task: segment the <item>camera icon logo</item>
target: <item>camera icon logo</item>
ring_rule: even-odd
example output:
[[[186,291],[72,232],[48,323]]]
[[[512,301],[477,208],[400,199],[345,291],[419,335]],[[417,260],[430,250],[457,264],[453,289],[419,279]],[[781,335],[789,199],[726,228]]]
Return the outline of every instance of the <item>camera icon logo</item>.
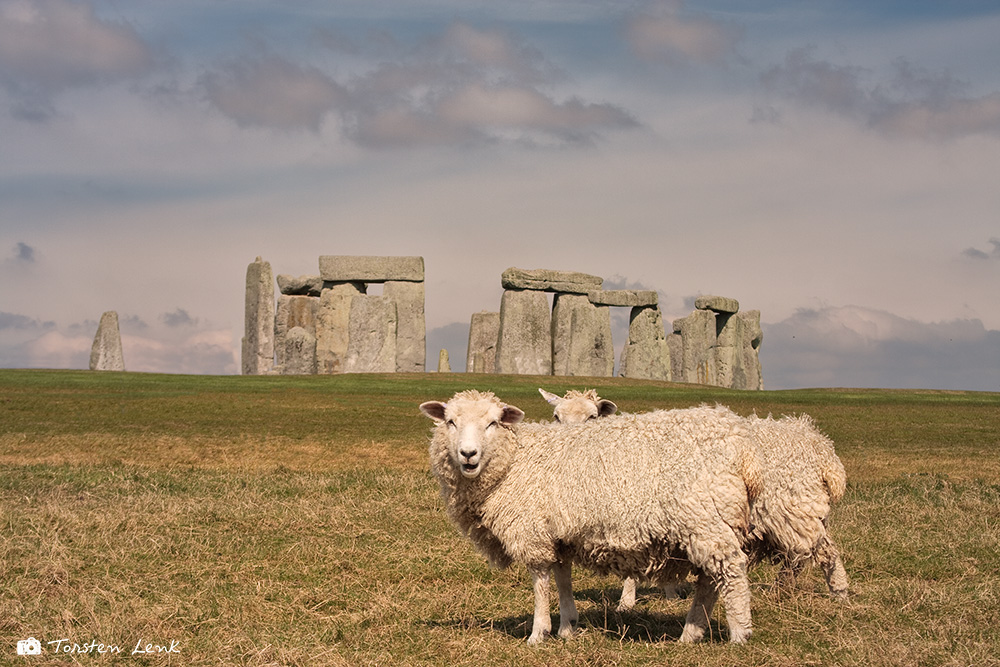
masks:
[[[40,641],[30,636],[27,640],[19,640],[17,643],[17,655],[41,655],[42,649]]]

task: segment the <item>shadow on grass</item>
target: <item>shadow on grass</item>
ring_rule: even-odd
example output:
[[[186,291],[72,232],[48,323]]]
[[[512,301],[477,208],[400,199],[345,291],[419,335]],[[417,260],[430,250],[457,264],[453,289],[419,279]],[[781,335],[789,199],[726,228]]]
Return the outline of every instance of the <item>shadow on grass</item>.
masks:
[[[676,642],[682,634],[687,612],[687,606],[679,613],[654,612],[639,608],[623,612],[616,611],[613,604],[601,604],[608,601],[605,591],[597,589],[574,592],[577,603],[587,599],[596,603],[594,607],[580,611],[579,630],[585,633],[600,633],[613,641],[635,643],[653,643]],[[422,622],[424,626],[472,630],[482,630],[501,633],[518,640],[526,641],[531,632],[533,615],[529,614],[496,618],[469,617],[458,619]],[[726,641],[726,632],[714,617],[706,634],[706,641]],[[559,622],[559,613],[552,613],[552,633],[557,633]]]

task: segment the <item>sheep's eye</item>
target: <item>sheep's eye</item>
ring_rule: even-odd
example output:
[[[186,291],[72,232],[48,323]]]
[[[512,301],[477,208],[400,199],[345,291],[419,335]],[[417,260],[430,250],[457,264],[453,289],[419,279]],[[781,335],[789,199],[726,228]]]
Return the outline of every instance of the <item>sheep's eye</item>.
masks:
[[[487,428],[493,428],[498,426],[498,422],[496,421],[494,421],[490,423]]]
[[[559,416],[558,415],[554,415],[554,418],[556,422],[561,423],[561,420]]]
[[[454,420],[449,419],[448,421],[447,419],[446,425],[450,427],[455,427],[456,425],[454,421]]]
[[[596,420],[597,418],[597,416],[595,415],[591,415],[588,417],[588,421],[592,420]]]

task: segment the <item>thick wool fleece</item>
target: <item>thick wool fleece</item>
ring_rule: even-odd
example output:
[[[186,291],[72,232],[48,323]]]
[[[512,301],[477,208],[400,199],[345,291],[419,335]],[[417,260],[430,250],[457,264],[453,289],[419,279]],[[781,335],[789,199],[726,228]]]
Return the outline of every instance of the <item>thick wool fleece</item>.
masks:
[[[450,518],[492,562],[501,567],[514,561],[538,568],[564,560],[580,563],[599,572],[644,577],[655,581],[671,580],[693,566],[711,572],[733,567],[749,530],[749,501],[760,492],[760,474],[741,418],[724,408],[703,407],[605,418],[579,425],[527,424],[497,429],[487,443],[490,459],[477,479],[463,478],[450,451],[451,441],[446,423],[436,425],[430,447],[431,468],[439,482]],[[463,391],[447,403],[448,412],[467,410],[482,400],[503,404],[490,394]]]
[[[809,416],[773,418],[761,418],[754,416],[747,419],[751,439],[757,452],[763,474],[762,490],[751,507],[752,541],[751,549],[755,559],[777,556],[791,568],[792,573],[809,560],[817,562],[824,568],[831,594],[845,595],[848,587],[846,575],[837,550],[826,529],[832,503],[840,499],[846,490],[846,472],[830,440],[818,430]]]

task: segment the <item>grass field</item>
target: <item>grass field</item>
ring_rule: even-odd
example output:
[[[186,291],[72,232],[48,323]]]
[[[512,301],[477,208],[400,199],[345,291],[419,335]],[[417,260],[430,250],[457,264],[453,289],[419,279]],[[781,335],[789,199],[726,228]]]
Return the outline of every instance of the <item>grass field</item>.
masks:
[[[0,370],[0,665],[103,664],[154,665],[769,665],[1000,665],[1000,394],[862,390],[747,392],[606,378],[585,380],[452,374],[297,377],[232,377]],[[471,387],[492,390],[536,420],[551,416],[536,387],[553,391],[594,386],[628,412],[720,402],[743,414],[809,413],[834,441],[848,471],[849,490],[833,515],[832,533],[841,546],[853,593],[845,604],[828,598],[821,574],[810,568],[791,591],[773,588],[774,567],[763,566],[752,571],[754,636],[745,647],[726,644],[721,604],[713,619],[714,641],[692,647],[677,644],[688,602],[662,599],[646,588],[634,612],[614,612],[621,582],[577,569],[574,579],[583,635],[529,649],[532,598],[529,578],[522,568],[493,571],[448,522],[428,469],[426,447],[430,424],[416,405]],[[16,643],[31,636],[43,641],[43,655],[17,656]]]

